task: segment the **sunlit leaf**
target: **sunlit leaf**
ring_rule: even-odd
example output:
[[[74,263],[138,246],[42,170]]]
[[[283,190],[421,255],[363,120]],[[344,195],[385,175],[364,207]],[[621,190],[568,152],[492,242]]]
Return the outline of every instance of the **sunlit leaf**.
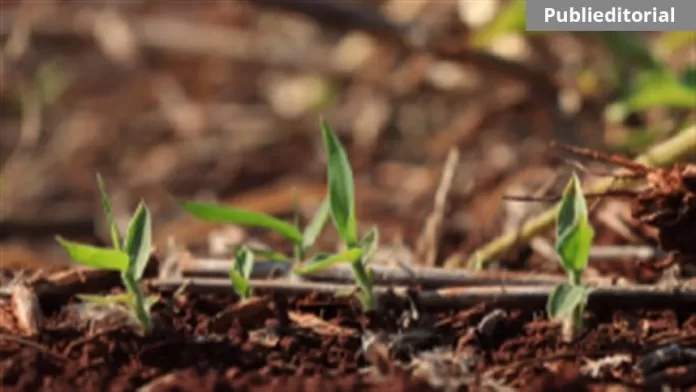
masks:
[[[497,13],[493,20],[492,20],[484,26],[478,29],[472,34],[471,41],[472,46],[480,48],[488,47],[498,38],[507,34],[514,33],[525,33],[526,25],[526,1],[510,1],[506,7]]]
[[[304,229],[302,246],[304,249],[308,249],[312,247],[321,233],[330,215],[330,207],[328,198],[323,200],[318,209],[315,213],[307,227]]]
[[[635,111],[640,111],[655,107],[693,109],[696,105],[696,88],[692,83],[688,70],[683,79],[678,78],[676,74],[666,69],[660,68],[644,71],[638,76],[634,84],[631,92],[626,102],[630,110]]]
[[[129,256],[130,260],[130,269],[136,281],[138,281],[142,278],[150,256],[152,248],[151,227],[151,220],[149,211],[145,203],[141,201],[129,225],[126,240],[125,249]]]
[[[101,296],[102,295],[78,294],[77,293],[76,297],[84,302],[88,302],[98,304],[110,304],[119,303],[131,305],[133,298],[132,294],[124,294]]]
[[[556,249],[560,256],[564,268],[575,273],[580,273],[585,269],[589,255],[590,249],[594,235],[594,231],[589,223],[587,204],[578,178],[574,173],[564,191],[557,217],[556,232]]]
[[[323,119],[321,125],[323,138],[325,147],[328,157],[328,180],[330,211],[333,220],[337,230],[343,240],[350,246],[355,246],[357,239],[357,230],[354,200],[354,187],[352,170],[346,153],[342,145],[327,123]]]
[[[121,249],[121,240],[120,235],[113,216],[110,198],[107,192],[103,179],[99,173],[97,173],[97,182],[103,205],[106,217],[107,223],[109,226],[112,241],[114,249]]]
[[[575,285],[568,283],[562,283],[555,287],[551,294],[549,295],[547,305],[547,312],[550,318],[562,318],[571,314],[577,306],[581,306],[586,303],[590,290],[587,286],[581,285]]]
[[[212,222],[226,223],[254,227],[264,228],[275,231],[293,242],[298,244],[302,242],[302,235],[298,229],[291,224],[262,213],[258,212],[238,209],[221,205],[216,205],[187,201],[183,201],[181,204],[184,209],[191,214],[201,219]]]
[[[334,255],[324,254],[317,254],[303,266],[294,269],[293,272],[300,275],[308,274],[325,269],[337,264],[344,263],[355,263],[362,255],[362,249],[358,248],[353,248],[346,251]]]
[[[70,241],[64,239],[59,236],[56,239],[68,253],[71,259],[76,263],[98,269],[102,269],[118,271],[123,271],[127,270],[129,263],[129,259],[127,254],[119,250],[114,249],[102,248]]]

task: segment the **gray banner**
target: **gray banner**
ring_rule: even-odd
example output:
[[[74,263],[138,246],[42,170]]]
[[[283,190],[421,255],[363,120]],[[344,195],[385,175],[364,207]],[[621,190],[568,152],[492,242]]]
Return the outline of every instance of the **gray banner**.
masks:
[[[526,0],[526,31],[691,31],[696,30],[696,0]]]

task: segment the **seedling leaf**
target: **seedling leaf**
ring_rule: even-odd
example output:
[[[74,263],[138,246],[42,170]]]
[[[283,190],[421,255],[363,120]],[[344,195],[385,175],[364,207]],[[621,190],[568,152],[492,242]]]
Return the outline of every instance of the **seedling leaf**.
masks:
[[[559,211],[557,216],[556,235],[556,249],[560,256],[563,267],[569,272],[578,273],[582,272],[586,266],[592,241],[594,236],[594,229],[589,225],[587,205],[581,187],[579,179],[574,173],[563,194]]]
[[[246,247],[242,246],[237,252],[235,256],[235,264],[229,272],[229,275],[235,291],[242,299],[250,298],[251,292],[249,281],[253,267],[254,257],[252,252]]]
[[[269,229],[277,232],[294,243],[298,244],[302,242],[302,235],[298,229],[291,224],[262,213],[251,211],[238,209],[220,205],[216,205],[187,201],[183,201],[181,204],[184,209],[191,214],[206,221],[235,224],[245,226],[257,227]]]
[[[330,209],[332,218],[341,237],[349,246],[354,246],[357,241],[357,230],[354,201],[354,190],[352,169],[348,160],[347,155],[340,142],[327,123],[322,118],[321,125],[322,133],[326,151],[328,156],[328,185]]]
[[[315,213],[312,219],[304,231],[302,245],[303,249],[308,249],[312,247],[321,233],[330,214],[330,206],[328,198],[323,200],[317,211]]]
[[[149,210],[142,200],[130,222],[127,234],[125,249],[128,253],[130,261],[129,268],[131,270],[136,281],[139,281],[142,277],[150,257],[151,249],[151,220]]]
[[[587,286],[581,285],[575,285],[568,283],[562,283],[557,286],[549,296],[547,304],[547,313],[550,318],[563,318],[569,315],[579,306],[585,303],[590,290]]]
[[[121,240],[119,232],[114,220],[112,210],[110,198],[107,192],[103,179],[99,173],[97,173],[97,182],[103,205],[107,221],[110,231],[112,241],[114,249],[121,249]]]
[[[101,248],[66,240],[59,236],[56,239],[68,253],[71,259],[76,263],[98,269],[113,270],[122,272],[128,269],[129,263],[129,259],[127,254],[119,250],[113,249]]]
[[[131,304],[133,297],[131,294],[124,294],[101,296],[102,295],[78,294],[77,293],[76,297],[84,302],[88,302],[98,304],[115,304],[113,303]]]
[[[289,257],[283,253],[277,252],[270,250],[248,247],[247,247],[252,253],[256,258],[262,259],[265,261],[281,263],[287,263],[291,261]],[[242,245],[234,245],[231,250],[236,254],[242,247]]]
[[[238,251],[235,256],[235,262],[234,266],[235,270],[239,272],[244,279],[248,280],[251,276],[253,268],[254,260],[254,256],[252,252],[247,248],[243,246]]]
[[[293,272],[300,275],[308,274],[327,268],[340,263],[355,263],[362,255],[362,249],[358,248],[353,248],[346,251],[333,255],[326,254],[324,253],[315,255],[312,259],[307,262],[305,266],[296,268]]]
[[[367,234],[364,238],[360,240],[359,245],[363,251],[363,261],[366,265],[379,247],[379,230],[375,225]]]

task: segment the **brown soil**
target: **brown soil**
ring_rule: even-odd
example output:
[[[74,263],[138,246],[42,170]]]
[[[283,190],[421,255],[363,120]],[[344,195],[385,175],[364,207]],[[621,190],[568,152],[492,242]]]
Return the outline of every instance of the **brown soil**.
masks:
[[[287,309],[281,300],[255,299],[246,305],[229,305],[231,298],[206,295],[192,295],[174,302],[182,307],[168,309],[162,306],[154,312],[158,327],[150,337],[140,337],[133,329],[110,322],[95,323],[89,328],[68,306],[47,317],[42,333],[36,338],[8,338],[6,330],[0,343],[0,381],[4,391],[132,391],[147,385],[142,391],[194,391],[217,390],[250,391],[392,391],[495,390],[484,386],[495,382],[524,390],[605,390],[615,383],[635,391],[667,384],[679,387],[696,385],[696,369],[687,367],[694,353],[677,348],[696,344],[696,314],[687,310],[645,310],[609,312],[601,309],[586,314],[588,333],[570,345],[560,341],[559,327],[545,320],[542,314],[519,310],[502,311],[484,303],[471,309],[410,317],[411,312],[392,304],[380,317],[363,314],[353,302],[316,296],[290,299]],[[456,383],[458,379],[462,386],[451,389],[435,388],[438,382]],[[364,345],[362,336],[374,336],[377,343]],[[2,330],[12,323],[5,317]],[[409,370],[399,363],[411,363]]]

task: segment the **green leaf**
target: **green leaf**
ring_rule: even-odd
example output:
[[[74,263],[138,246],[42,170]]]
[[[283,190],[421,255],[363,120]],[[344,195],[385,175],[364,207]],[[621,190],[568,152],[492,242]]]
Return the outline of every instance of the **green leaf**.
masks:
[[[555,288],[549,296],[547,303],[547,311],[549,318],[563,318],[568,316],[575,310],[577,306],[582,306],[586,303],[590,290],[587,286],[581,285],[575,285],[568,283],[562,283],[555,287]]]
[[[296,268],[293,272],[300,275],[308,274],[325,269],[340,263],[353,263],[358,260],[359,260],[362,255],[362,249],[358,248],[352,248],[352,249],[333,255],[322,253],[316,255],[303,266]]]
[[[247,249],[252,252],[255,258],[259,259],[263,259],[264,261],[282,263],[287,263],[292,260],[286,255],[282,253],[264,249],[249,247],[247,245]],[[244,245],[235,245],[231,247],[233,253],[237,253]]]
[[[473,33],[471,37],[471,45],[478,48],[489,47],[498,38],[507,34],[514,33],[525,33],[526,25],[526,1],[511,1],[504,9],[497,13],[493,20]]]
[[[345,151],[342,146],[339,140],[324,120],[322,120],[321,124],[323,139],[328,158],[328,184],[330,209],[332,218],[339,234],[349,247],[354,246],[357,240],[357,229],[354,200],[354,187],[352,170]]]
[[[302,242],[302,235],[296,227],[286,222],[259,212],[237,209],[225,206],[186,201],[182,201],[181,205],[186,211],[195,216],[206,221],[235,224],[245,226],[265,228],[275,231],[293,242],[298,244]]]
[[[151,227],[151,220],[149,211],[145,203],[141,201],[129,225],[126,240],[125,249],[129,256],[130,261],[129,269],[133,274],[133,276],[137,282],[142,278],[150,256],[152,248]]]
[[[105,186],[103,179],[99,173],[97,173],[97,182],[103,205],[108,225],[110,230],[112,242],[114,248],[120,250],[121,248],[121,240],[119,232],[114,220],[112,210],[110,199]]]
[[[66,240],[59,236],[56,239],[68,253],[71,259],[76,263],[98,269],[113,270],[122,272],[128,270],[129,260],[128,255],[124,252],[115,249],[101,248]]]
[[[250,285],[248,280],[244,279],[240,272],[232,268],[229,272],[230,279],[232,283],[233,287],[235,291],[241,298],[245,299],[249,298],[251,294],[251,290]]]
[[[308,225],[305,229],[303,235],[302,248],[307,249],[312,247],[321,233],[329,217],[330,211],[329,199],[324,199]]]
[[[364,263],[367,263],[377,250],[379,246],[379,230],[375,225],[367,234],[364,238],[359,241],[359,245],[363,251],[363,259]]]
[[[696,107],[696,87],[691,83],[689,72],[681,79],[671,71],[663,68],[658,68],[641,72],[633,85],[632,91],[626,101],[628,108],[633,111],[641,111],[655,107],[677,108],[690,110]]]
[[[251,277],[254,261],[254,256],[252,252],[246,247],[242,246],[238,251],[235,256],[235,260],[234,269],[239,272],[242,277],[247,280]]]
[[[98,295],[82,294],[77,294],[76,297],[84,302],[88,302],[98,304],[110,304],[119,303],[131,305],[133,298],[132,294],[123,294],[102,296]]]
[[[556,232],[556,250],[561,257],[561,261],[564,268],[567,271],[579,274],[585,269],[589,255],[590,249],[594,235],[594,231],[589,223],[587,206],[585,198],[577,175],[574,173],[564,191],[557,217]]]

